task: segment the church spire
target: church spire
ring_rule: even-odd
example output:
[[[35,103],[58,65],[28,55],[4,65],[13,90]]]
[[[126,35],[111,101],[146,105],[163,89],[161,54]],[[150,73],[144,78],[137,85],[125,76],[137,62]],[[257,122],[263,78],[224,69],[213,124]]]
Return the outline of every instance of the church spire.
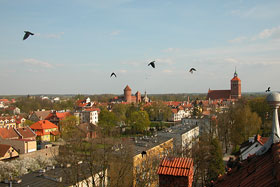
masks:
[[[235,68],[234,77],[237,77],[238,75],[236,71],[236,65]]]

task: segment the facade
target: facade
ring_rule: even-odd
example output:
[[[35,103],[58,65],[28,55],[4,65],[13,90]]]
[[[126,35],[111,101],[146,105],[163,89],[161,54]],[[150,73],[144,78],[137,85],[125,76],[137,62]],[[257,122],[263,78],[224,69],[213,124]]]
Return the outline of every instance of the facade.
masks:
[[[20,156],[19,155],[19,154],[16,149],[15,149],[11,146],[10,145],[0,144],[0,161],[3,160],[12,158]]]
[[[182,107],[176,107],[178,108],[171,109],[171,113],[172,112],[170,117],[169,120],[169,121],[178,122],[176,121],[181,121],[182,118],[185,118],[190,116],[191,114],[189,110],[184,110],[184,108]]]
[[[192,187],[193,177],[194,172],[193,169],[193,160],[190,158],[182,158],[184,157],[177,158],[169,157],[165,157],[161,162],[157,171],[157,173],[159,176],[159,187]]]
[[[229,90],[210,90],[210,88],[209,88],[207,96],[207,100],[233,100],[240,99],[241,97],[241,80],[239,79],[237,74],[235,70],[234,76],[231,80],[231,89]]]
[[[80,112],[79,113],[79,119],[80,123],[84,123],[97,124],[98,122],[98,115],[100,111],[100,109],[98,108],[88,108],[90,109],[86,109]]]
[[[173,148],[174,152],[182,152],[183,150],[190,149],[192,146],[194,141],[197,140],[197,139],[199,135],[199,126],[194,124],[195,125],[187,125],[179,124],[162,131],[159,131],[157,134],[158,137],[162,137],[173,138]]]
[[[156,186],[158,181],[155,181],[149,180],[154,177],[149,177],[152,176],[157,175],[156,170],[154,170],[150,169],[164,157],[171,153],[173,149],[173,138],[161,138],[161,140],[159,136],[158,141],[161,141],[157,143],[153,142],[150,146],[148,141],[154,141],[151,139],[147,139],[141,142],[142,141],[137,141],[135,148],[136,148],[136,153],[138,153],[133,158],[133,186],[142,186],[141,181],[143,181],[147,182],[148,179],[149,186]]]
[[[0,143],[3,144],[12,146],[15,150],[16,149],[19,154],[22,154],[32,152],[37,150],[36,135],[29,127],[25,128],[8,128],[10,129],[3,128],[1,129],[0,127]]]
[[[58,134],[59,136],[58,126],[52,123],[47,120],[41,120],[31,125],[30,128],[35,132],[37,136],[37,140],[42,141],[55,141],[57,136]]]

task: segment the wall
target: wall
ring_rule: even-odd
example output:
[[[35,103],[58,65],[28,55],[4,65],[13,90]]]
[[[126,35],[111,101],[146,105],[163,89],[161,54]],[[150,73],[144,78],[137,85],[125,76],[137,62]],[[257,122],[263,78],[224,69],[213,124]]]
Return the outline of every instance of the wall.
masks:
[[[0,139],[0,143],[3,144],[9,145],[14,147],[20,154],[23,154],[28,152],[28,150],[32,150],[36,149],[37,151],[37,145],[36,141],[30,141],[16,140],[4,139]]]
[[[147,154],[142,157],[142,154],[135,155],[133,158],[133,186],[138,186],[137,181],[142,175],[143,174],[149,178],[150,187],[151,186],[157,186],[158,179],[157,170],[160,161],[163,157],[168,155],[168,153],[172,152],[173,148],[173,138],[170,139],[162,143],[147,150],[146,151]],[[150,181],[150,178],[154,179]],[[140,180],[144,180],[146,179],[142,179]],[[152,176],[153,176],[155,177],[151,177]]]
[[[33,158],[40,157],[53,158],[53,157],[58,155],[59,151],[59,146],[55,146],[51,147],[48,147],[50,148],[38,150],[34,152],[24,154],[20,154],[19,157],[22,158],[30,157]]]

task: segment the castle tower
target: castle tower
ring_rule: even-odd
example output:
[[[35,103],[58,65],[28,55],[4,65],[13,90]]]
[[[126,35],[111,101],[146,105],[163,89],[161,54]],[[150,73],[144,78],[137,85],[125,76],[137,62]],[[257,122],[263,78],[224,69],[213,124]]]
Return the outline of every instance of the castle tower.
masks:
[[[135,95],[136,95],[136,103],[140,103],[141,101],[141,94],[138,90]]]
[[[131,103],[131,88],[127,85],[124,90],[124,98],[126,102]]]
[[[236,69],[234,75],[234,76],[231,80],[231,99],[240,99],[241,97],[241,81],[238,77],[237,72],[236,74]]]

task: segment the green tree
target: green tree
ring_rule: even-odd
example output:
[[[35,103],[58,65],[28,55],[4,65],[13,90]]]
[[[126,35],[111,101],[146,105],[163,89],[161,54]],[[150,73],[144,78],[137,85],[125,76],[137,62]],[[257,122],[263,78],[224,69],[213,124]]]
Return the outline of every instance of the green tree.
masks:
[[[59,122],[60,132],[61,132],[61,136],[65,141],[70,140],[72,140],[79,136],[83,136],[81,134],[82,132],[77,128],[78,120],[75,116],[69,116]]]
[[[116,115],[114,115],[116,114],[107,110],[101,110],[99,117],[99,120],[98,125],[103,128],[105,134],[111,134],[112,131],[114,131],[114,127],[116,127],[118,123],[118,120]]]
[[[149,127],[150,123],[149,117],[147,112],[145,111],[133,111],[129,119],[131,127],[132,127],[133,131],[137,133],[141,133],[143,132]]]
[[[114,104],[112,110],[113,112],[117,117],[120,122],[124,122],[126,119],[126,112],[128,108],[128,106],[124,104]]]
[[[209,183],[212,179],[214,182],[217,178],[219,174],[223,174],[225,170],[224,169],[223,157],[222,148],[218,139],[216,138],[215,138],[210,141],[210,150],[209,163],[207,175]]]

